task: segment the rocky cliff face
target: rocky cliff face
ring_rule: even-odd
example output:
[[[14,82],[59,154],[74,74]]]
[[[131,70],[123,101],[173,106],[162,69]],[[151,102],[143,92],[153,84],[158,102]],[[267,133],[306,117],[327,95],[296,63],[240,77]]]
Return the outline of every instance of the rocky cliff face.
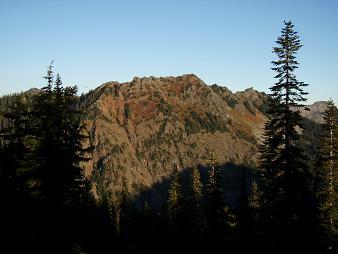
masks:
[[[323,112],[326,110],[327,106],[327,102],[325,101],[318,101],[311,105],[309,105],[307,106],[308,110],[303,109],[301,112],[302,116],[303,116],[317,123],[323,124]]]
[[[85,165],[88,174],[92,173],[93,169],[103,175],[103,182],[114,195],[124,189],[131,193],[135,193],[156,183],[169,176],[176,169],[182,169],[200,164],[205,165],[209,163],[210,152],[214,151],[217,163],[256,164],[258,148],[258,144],[264,124],[267,118],[264,114],[265,94],[257,92],[251,88],[234,94],[226,88],[215,85],[209,86],[196,76],[192,74],[176,77],[156,78],[152,77],[144,78],[135,78],[130,82],[126,83],[108,82],[80,98],[82,106],[86,113],[84,120],[90,135],[90,143],[96,147],[92,160]]]

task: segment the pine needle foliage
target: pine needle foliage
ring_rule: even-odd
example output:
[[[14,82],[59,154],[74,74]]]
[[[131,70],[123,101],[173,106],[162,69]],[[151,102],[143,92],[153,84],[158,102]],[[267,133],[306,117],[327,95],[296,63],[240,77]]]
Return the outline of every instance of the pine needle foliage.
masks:
[[[318,228],[320,235],[320,239],[323,250],[325,250],[329,253],[334,253],[334,249],[337,249],[338,225],[338,181],[337,177],[338,173],[338,159],[337,155],[338,149],[338,126],[337,122],[338,116],[338,111],[332,100],[330,100],[324,114],[324,122],[322,126],[323,130],[319,151],[317,155],[317,161],[315,167],[315,189],[317,205],[317,212]]]
[[[261,161],[260,170],[265,186],[267,218],[266,224],[268,241],[274,245],[294,247],[299,246],[307,223],[309,210],[308,207],[310,202],[309,185],[309,173],[305,157],[302,150],[299,145],[300,131],[302,128],[302,119],[299,110],[305,107],[307,93],[303,90],[308,85],[297,80],[295,72],[299,64],[296,58],[297,53],[302,46],[298,33],[294,30],[294,26],[291,21],[284,22],[284,26],[279,37],[276,41],[277,46],[272,49],[278,58],[272,62],[272,70],[277,74],[275,75],[276,83],[271,87],[268,112],[272,118],[265,124],[264,140],[260,152],[261,153],[260,160]]]

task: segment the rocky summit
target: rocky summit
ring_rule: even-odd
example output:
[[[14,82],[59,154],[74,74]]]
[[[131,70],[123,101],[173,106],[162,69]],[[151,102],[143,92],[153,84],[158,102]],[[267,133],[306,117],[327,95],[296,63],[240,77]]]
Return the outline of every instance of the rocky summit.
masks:
[[[104,183],[113,194],[126,190],[130,193],[135,193],[156,183],[161,181],[171,175],[174,171],[210,163],[210,154],[214,151],[217,164],[222,164],[230,162],[236,164],[255,165],[257,161],[258,145],[267,116],[265,115],[266,95],[251,88],[241,92],[233,93],[227,88],[215,85],[207,85],[195,75],[188,74],[176,77],[160,77],[135,78],[129,83],[108,82],[80,98],[82,108],[85,112],[84,121],[90,137],[90,144],[94,146],[95,150],[90,161],[85,165],[87,174],[91,175],[94,169],[104,175]]]

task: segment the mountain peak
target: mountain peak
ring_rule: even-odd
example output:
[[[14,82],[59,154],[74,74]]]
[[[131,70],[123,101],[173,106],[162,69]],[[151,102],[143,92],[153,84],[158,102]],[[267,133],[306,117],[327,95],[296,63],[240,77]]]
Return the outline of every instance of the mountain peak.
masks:
[[[114,182],[109,187],[114,191],[124,187],[133,193],[143,186],[149,186],[171,174],[176,167],[184,168],[188,165],[207,164],[208,160],[205,149],[209,149],[223,152],[215,155],[221,164],[229,161],[254,163],[256,159],[258,139],[267,117],[259,110],[264,102],[263,95],[252,89],[242,93],[234,94],[227,88],[215,85],[209,86],[195,74],[189,73],[174,77],[134,77],[132,81],[123,83],[109,82],[94,91],[87,99],[83,98],[86,110],[86,119],[85,123],[90,132],[91,141],[97,148],[92,160],[86,164],[87,172],[96,167],[104,167],[107,173],[115,175]],[[250,96],[252,91],[257,96]]]
[[[205,83],[196,75],[194,74],[182,74],[184,75],[176,76],[157,77],[152,76],[146,77],[137,77],[136,75],[130,83],[134,83],[152,81],[163,81],[168,80],[172,81],[177,80],[177,81],[181,80],[186,81],[194,81],[201,82]]]
[[[305,106],[310,110],[301,109],[301,115],[315,122],[322,124],[323,122],[323,112],[326,110],[327,106],[327,102],[325,101],[317,101],[310,105]]]

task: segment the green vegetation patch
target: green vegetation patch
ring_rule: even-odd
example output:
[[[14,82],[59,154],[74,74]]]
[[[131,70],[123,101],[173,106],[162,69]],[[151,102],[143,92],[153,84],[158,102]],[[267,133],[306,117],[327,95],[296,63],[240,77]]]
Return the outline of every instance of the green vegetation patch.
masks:
[[[220,118],[209,112],[208,111],[204,117],[202,117],[194,111],[192,111],[186,116],[185,121],[185,129],[187,134],[190,135],[195,133],[199,133],[204,132],[213,133],[217,131],[224,132],[228,132],[227,123]]]
[[[124,109],[124,114],[126,119],[128,119],[130,117],[131,113],[131,112],[130,108],[128,104],[125,104]]]
[[[241,139],[245,140],[250,143],[254,145],[257,145],[257,140],[252,136],[243,131],[240,130],[236,130],[236,134],[238,138],[239,137]]]
[[[251,114],[255,115],[256,113],[256,112],[252,105],[246,101],[243,102],[245,103],[243,103],[246,108]]]
[[[170,115],[173,111],[173,107],[169,104],[162,98],[161,98],[158,103],[158,108],[159,112],[161,112],[166,116],[170,116]]]

